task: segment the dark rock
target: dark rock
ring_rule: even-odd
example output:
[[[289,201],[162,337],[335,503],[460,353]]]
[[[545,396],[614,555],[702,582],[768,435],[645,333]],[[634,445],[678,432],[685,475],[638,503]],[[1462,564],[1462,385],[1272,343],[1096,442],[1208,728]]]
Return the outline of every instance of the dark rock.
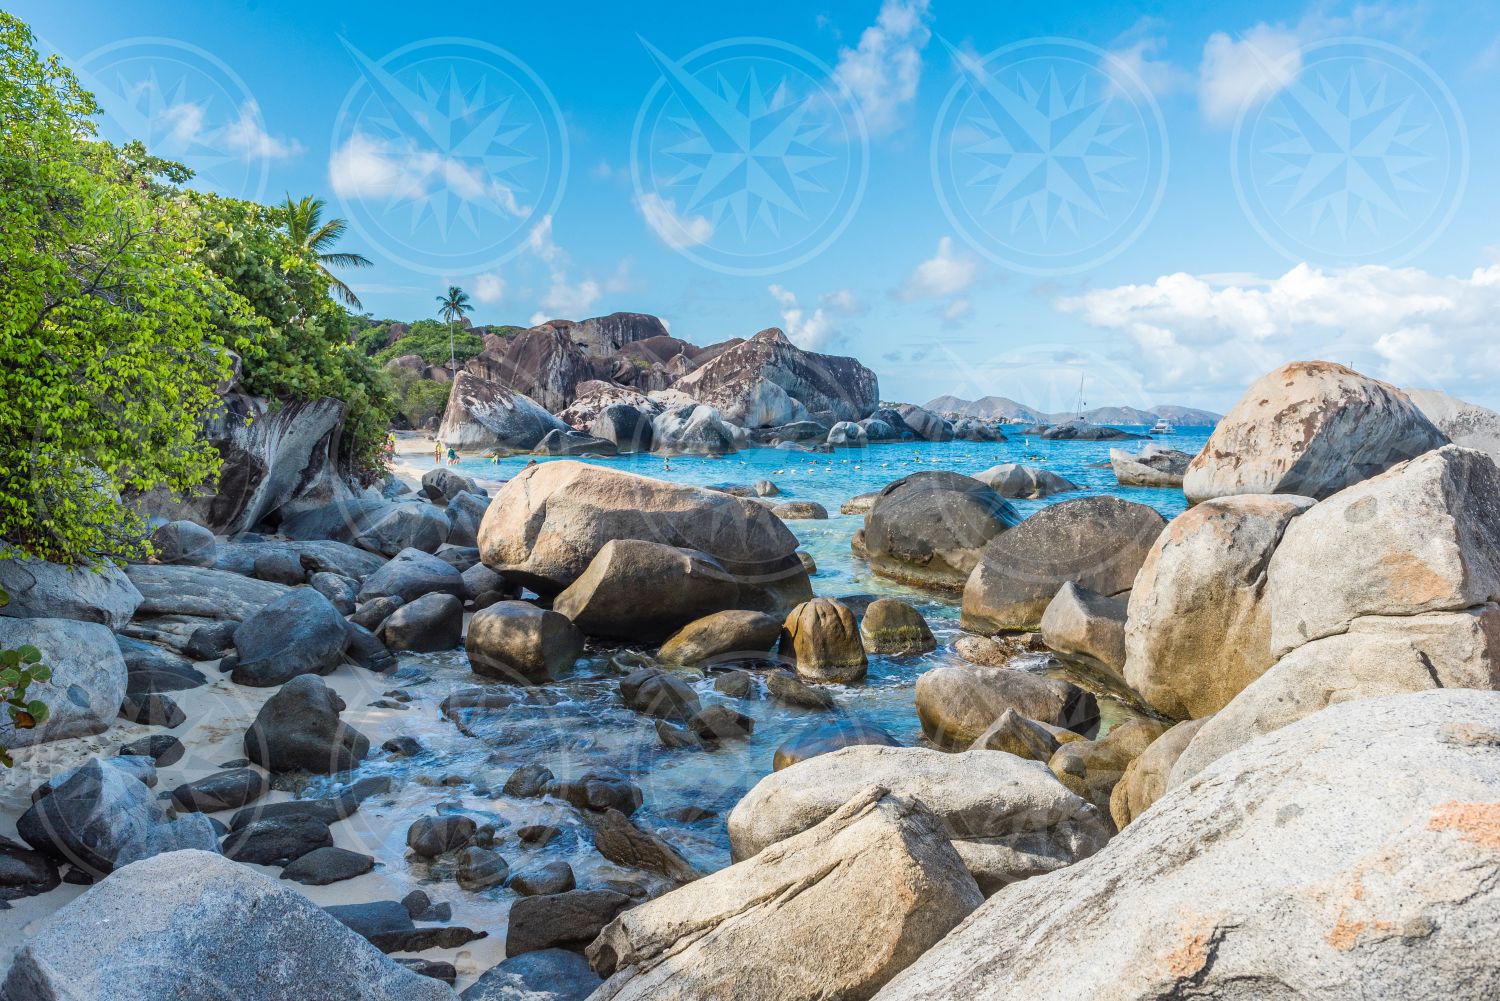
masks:
[[[369,743],[366,737],[340,720],[339,713],[346,707],[342,699],[318,678],[306,674],[290,681],[264,704],[245,734],[244,745],[246,757],[273,772],[306,771],[323,774],[345,771],[356,766],[368,753]]]
[[[29,849],[6,838],[0,838],[0,902],[31,896],[50,891],[60,884],[60,876],[57,866],[43,853]]]
[[[776,505],[772,510],[776,515],[784,520],[827,520],[828,512],[822,505],[812,501],[790,501]]]
[[[544,846],[562,833],[561,829],[554,825],[537,824],[524,826],[517,829],[517,836],[522,843],[536,847]]]
[[[237,831],[250,824],[258,821],[294,817],[308,817],[326,825],[345,819],[357,811],[360,802],[354,795],[346,794],[340,797],[290,800],[272,803],[257,803],[240,810],[233,815],[228,826],[231,831]]]
[[[717,741],[746,738],[754,729],[754,720],[723,705],[711,705],[694,714],[687,722],[688,728],[704,741]]]
[[[667,810],[662,814],[666,819],[681,823],[690,824],[713,818],[718,816],[717,812],[698,806],[686,806]]]
[[[1040,438],[1047,440],[1069,440],[1090,441],[1113,440],[1140,440],[1148,436],[1123,431],[1117,428],[1094,424],[1081,420],[1074,420],[1048,428],[1041,433]]]
[[[641,806],[643,799],[642,791],[629,781],[624,774],[614,769],[600,768],[586,773],[576,780],[556,783],[549,787],[548,792],[578,808],[599,811],[614,808],[628,816]]]
[[[327,824],[305,814],[262,819],[252,822],[231,833],[225,840],[222,847],[224,855],[240,863],[283,866],[306,855],[313,850],[333,846],[332,834]]]
[[[605,926],[632,903],[629,896],[609,890],[575,890],[556,894],[522,897],[513,905],[509,915],[506,943],[507,957],[555,947],[580,951],[587,947]]]
[[[655,872],[678,883],[690,882],[702,876],[678,852],[657,835],[640,827],[619,811],[611,809],[594,819],[596,849],[607,859],[620,865]]]
[[[686,720],[699,710],[700,704],[697,695],[687,683],[677,676],[655,668],[644,668],[629,675],[620,681],[619,690],[626,707],[661,719],[672,720]]]
[[[451,595],[462,600],[465,593],[462,576],[458,570],[438,557],[417,549],[404,549],[381,568],[367,578],[358,595],[360,604],[378,597],[395,596],[408,604],[423,595],[436,592]]]
[[[422,857],[431,858],[467,845],[473,840],[479,825],[470,817],[459,815],[444,815],[433,817],[423,817],[410,824],[407,835],[407,844],[411,851]]]
[[[394,962],[415,973],[444,983],[451,987],[456,983],[457,975],[456,967],[450,962],[424,959],[419,957],[392,957]]]
[[[207,683],[209,679],[194,667],[190,661],[154,644],[118,635],[116,639],[126,664],[128,674],[127,693],[132,695],[193,689]]]
[[[535,683],[550,680],[575,663],[583,648],[583,634],[565,615],[520,601],[502,601],[475,613],[470,620],[465,646],[474,673],[518,683]]]
[[[459,645],[463,631],[463,607],[460,599],[449,594],[431,593],[421,596],[400,607],[387,618],[381,628],[381,634],[388,649],[395,651],[434,652],[453,649]]]
[[[238,768],[221,771],[178,786],[171,794],[172,803],[179,811],[208,813],[231,809],[237,809],[262,796],[269,790],[269,782],[264,772],[251,768]]]
[[[169,734],[152,734],[122,746],[118,753],[123,756],[141,756],[151,759],[155,767],[165,767],[173,764],[182,759],[185,752],[184,744],[176,737]]]
[[[217,660],[221,658],[232,648],[234,633],[238,626],[237,621],[219,621],[200,626],[193,631],[183,649],[185,655],[195,661]]]
[[[411,757],[422,753],[426,750],[417,738],[407,735],[399,735],[385,741],[382,745],[382,750],[396,757]]]
[[[981,550],[993,538],[1022,521],[1015,508],[991,488],[970,477],[944,471],[918,472],[887,485],[879,492],[864,522],[863,547],[872,569],[878,574],[909,584],[952,591],[961,590],[979,559]]]
[[[533,450],[537,454],[561,456],[580,456],[593,454],[608,456],[614,456],[618,450],[611,440],[577,431],[563,431],[555,429],[548,432]]]
[[[832,696],[826,692],[812,687],[803,682],[790,671],[778,669],[767,673],[764,678],[768,693],[774,699],[784,704],[798,708],[825,710],[833,708],[836,703]]]
[[[169,696],[161,694],[128,695],[121,703],[118,716],[130,722],[146,725],[162,726],[172,730],[186,721],[186,715]]]
[[[213,565],[217,543],[214,534],[208,529],[191,521],[177,520],[162,525],[153,532],[151,540],[153,554],[158,562],[166,564],[184,564],[200,566]]]
[[[503,885],[509,875],[509,865],[499,853],[487,848],[470,846],[460,851],[454,877],[461,888],[470,892],[477,892]]]
[[[489,498],[472,493],[463,492],[449,502],[447,511],[450,527],[446,542],[451,546],[464,547],[472,547],[476,544],[478,531],[489,505]],[[460,566],[454,561],[454,568],[462,572],[475,564]]]
[[[325,596],[340,614],[346,616],[355,612],[355,600],[359,586],[355,580],[329,571],[320,571],[309,575],[308,585]]]
[[[483,492],[474,480],[451,468],[439,466],[424,473],[421,480],[421,490],[431,500],[447,503],[464,492],[480,496]]]
[[[684,726],[675,725],[665,720],[658,720],[655,725],[656,732],[663,746],[669,749],[677,749],[697,747],[701,746],[702,740],[691,730]]]
[[[553,860],[516,874],[511,880],[510,888],[520,895],[525,896],[544,895],[565,892],[576,887],[574,872],[567,862],[560,860]]]
[[[348,659],[359,666],[378,674],[383,674],[394,669],[397,665],[397,658],[380,638],[372,632],[350,620],[346,620],[345,626],[348,637],[348,645],[345,654]]]
[[[253,560],[249,575],[256,579],[295,587],[306,582],[307,574],[297,553],[284,549],[271,549],[262,553]]]
[[[349,620],[352,623],[373,632],[397,609],[405,603],[399,596],[381,596],[361,603]]]
[[[256,687],[270,687],[283,684],[300,675],[326,673],[336,667],[348,644],[345,622],[327,598],[311,588],[300,587],[286,593],[243,622],[235,631],[235,644],[239,660],[231,674],[232,681]]]
[[[460,995],[462,1001],[585,1001],[603,982],[582,955],[562,949],[544,949],[512,956],[486,972]]]
[[[611,443],[616,450],[623,453],[651,451],[654,445],[654,434],[650,415],[630,404],[618,403],[604,408],[588,427],[590,435]]]
[[[741,670],[733,670],[714,675],[714,688],[721,693],[736,698],[743,698],[749,696],[753,688],[753,677],[749,672]]]
[[[502,789],[504,795],[519,798],[533,798],[543,795],[547,787],[554,779],[553,773],[547,768],[539,764],[528,764],[520,767],[509,776]]]
[[[458,926],[419,928],[415,926],[411,916],[400,901],[375,901],[371,902],[325,907],[327,913],[369,941],[383,952],[416,952],[438,948],[455,948],[480,938],[486,937],[487,933]]]

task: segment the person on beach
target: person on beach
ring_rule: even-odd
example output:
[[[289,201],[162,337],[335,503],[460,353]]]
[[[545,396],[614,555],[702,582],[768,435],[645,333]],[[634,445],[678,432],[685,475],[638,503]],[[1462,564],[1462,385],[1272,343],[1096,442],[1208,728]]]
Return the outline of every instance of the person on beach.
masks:
[[[442,460],[442,447],[441,442],[434,440],[434,459],[435,463],[441,464]]]
[[[455,450],[450,447],[447,454],[448,458],[448,465],[452,466],[459,464],[459,458]]]

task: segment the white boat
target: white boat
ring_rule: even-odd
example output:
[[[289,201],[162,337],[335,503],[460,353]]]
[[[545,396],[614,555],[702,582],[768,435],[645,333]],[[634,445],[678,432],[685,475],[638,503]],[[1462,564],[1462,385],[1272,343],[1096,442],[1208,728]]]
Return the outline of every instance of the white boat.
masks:
[[[1149,433],[1154,434],[1170,435],[1175,433],[1175,429],[1173,425],[1164,418],[1158,418],[1157,422],[1149,429]]]

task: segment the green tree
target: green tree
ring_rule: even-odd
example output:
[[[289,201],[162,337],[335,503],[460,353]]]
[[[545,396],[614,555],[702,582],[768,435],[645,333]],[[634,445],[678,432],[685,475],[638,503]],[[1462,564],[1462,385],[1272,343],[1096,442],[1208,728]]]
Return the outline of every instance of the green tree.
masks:
[[[94,139],[95,101],[56,57],[40,58],[31,31],[15,17],[0,13],[0,358],[0,557],[20,553],[75,563],[141,550],[142,520],[120,501],[121,494],[158,488],[187,491],[218,471],[218,454],[200,435],[204,419],[218,401],[214,386],[230,373],[219,320],[233,328],[248,321],[244,304],[200,259],[202,244],[177,185],[190,176],[184,167],[148,156],[138,143],[119,148]]]
[[[454,335],[448,325],[432,319],[422,319],[410,324],[408,332],[393,344],[381,347],[374,355],[375,360],[382,365],[401,355],[416,354],[429,364],[438,364],[450,360],[460,364],[483,351],[483,338],[470,330],[460,330]]]
[[[341,240],[348,228],[347,220],[337,218],[321,221],[326,204],[324,200],[310,196],[294,201],[288,193],[284,203],[278,210],[293,242],[313,256],[335,295],[343,303],[355,309],[363,309],[362,304],[353,291],[329,270],[334,267],[349,267],[360,268],[373,266],[373,262],[358,253],[331,251],[332,246]]]
[[[450,336],[450,363],[456,370],[456,361],[453,342],[453,330],[456,322],[465,318],[471,305],[470,296],[457,286],[450,286],[446,294],[436,297],[440,305],[439,314],[449,324]]]

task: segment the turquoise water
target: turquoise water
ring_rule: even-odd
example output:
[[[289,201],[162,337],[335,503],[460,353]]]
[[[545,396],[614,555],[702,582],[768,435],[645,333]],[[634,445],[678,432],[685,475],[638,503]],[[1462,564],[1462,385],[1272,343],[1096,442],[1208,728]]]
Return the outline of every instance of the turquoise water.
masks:
[[[406,686],[414,709],[402,720],[429,750],[415,759],[372,759],[360,773],[388,773],[397,784],[381,812],[378,835],[392,841],[380,855],[414,881],[434,878],[423,863],[404,858],[398,838],[412,819],[437,809],[464,812],[509,831],[528,823],[555,823],[565,834],[543,849],[524,849],[504,836],[499,847],[515,865],[561,857],[574,867],[580,887],[632,876],[599,857],[582,817],[556,801],[516,800],[499,794],[506,777],[521,764],[542,763],[563,780],[603,766],[620,769],[643,790],[645,802],[635,819],[660,833],[698,867],[711,871],[730,863],[725,817],[737,801],[771,769],[775,748],[800,730],[823,721],[858,718],[879,724],[905,744],[922,741],[913,701],[913,687],[919,674],[957,659],[950,645],[959,634],[956,602],[879,579],[850,553],[849,540],[864,518],[838,514],[842,501],[920,469],[944,469],[973,474],[1001,462],[1033,462],[1086,487],[1150,504],[1170,518],[1186,506],[1179,490],[1120,489],[1107,465],[1109,443],[1016,441],[1004,443],[932,443],[880,445],[821,456],[759,448],[719,459],[673,457],[668,468],[658,456],[631,456],[591,462],[697,485],[748,484],[765,477],[781,487],[779,499],[816,500],[831,512],[828,520],[786,522],[819,565],[812,586],[821,595],[877,594],[903,597],[923,611],[939,641],[937,651],[916,657],[872,657],[867,681],[859,685],[827,687],[839,704],[834,713],[787,708],[768,699],[760,684],[749,699],[731,699],[714,690],[712,678],[686,674],[704,704],[724,703],[755,720],[754,732],[745,740],[724,742],[717,750],[663,748],[651,720],[624,707],[617,692],[620,669],[610,663],[622,649],[592,645],[572,672],[533,694],[533,701],[476,719],[467,736],[435,711],[447,692],[482,681],[470,673],[462,651],[401,657],[402,667],[426,677]],[[476,458],[461,463],[462,471],[483,479],[506,478],[526,466],[526,456],[493,462]],[[1207,439],[1207,428],[1191,429],[1167,439],[1176,448],[1195,453]],[[515,895],[497,887],[469,905],[503,912]],[[701,807],[713,815],[690,823],[671,814],[682,807]],[[1023,513],[1079,494],[1063,494],[1047,502],[1015,501]]]

